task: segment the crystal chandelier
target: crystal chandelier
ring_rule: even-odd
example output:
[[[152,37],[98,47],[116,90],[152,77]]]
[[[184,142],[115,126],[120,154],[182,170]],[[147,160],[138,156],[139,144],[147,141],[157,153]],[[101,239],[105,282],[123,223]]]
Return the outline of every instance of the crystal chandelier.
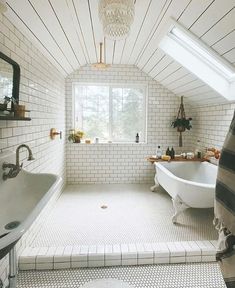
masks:
[[[130,30],[130,27],[133,22],[135,13],[134,8],[134,0],[99,0],[99,17],[101,22],[103,26],[104,35],[109,39],[114,40],[121,40],[126,38]]]

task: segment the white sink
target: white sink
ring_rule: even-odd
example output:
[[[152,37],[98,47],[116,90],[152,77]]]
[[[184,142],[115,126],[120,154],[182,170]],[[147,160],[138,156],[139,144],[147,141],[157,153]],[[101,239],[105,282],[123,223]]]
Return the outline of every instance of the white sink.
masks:
[[[11,179],[3,180],[2,177],[3,172],[2,167],[3,162],[15,163],[15,154],[12,152],[0,153],[0,259],[6,255],[14,244],[17,242],[30,226],[56,190],[61,179],[60,177],[53,174],[30,173],[22,169],[16,177]],[[5,226],[10,223],[12,223],[9,227]],[[14,223],[16,224],[14,229]]]

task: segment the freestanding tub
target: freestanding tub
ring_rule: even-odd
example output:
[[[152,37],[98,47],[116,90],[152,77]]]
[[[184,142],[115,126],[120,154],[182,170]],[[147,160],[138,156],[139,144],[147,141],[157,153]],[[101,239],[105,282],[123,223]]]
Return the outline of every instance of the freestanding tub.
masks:
[[[159,162],[155,163],[156,170],[155,183],[154,188],[159,184],[167,191],[172,198],[175,213],[172,218],[173,223],[176,223],[178,215],[186,209],[190,207],[195,208],[209,208],[214,206],[214,202],[215,188],[217,172],[217,166],[207,162],[184,162]]]

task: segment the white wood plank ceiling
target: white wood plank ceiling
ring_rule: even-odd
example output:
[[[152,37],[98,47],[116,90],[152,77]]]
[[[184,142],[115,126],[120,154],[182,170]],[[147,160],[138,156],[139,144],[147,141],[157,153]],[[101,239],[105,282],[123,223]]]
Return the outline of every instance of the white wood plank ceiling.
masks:
[[[136,0],[135,7],[135,19],[129,36],[126,40],[118,41],[111,41],[104,38],[98,16],[98,0],[7,0],[8,9],[6,15],[26,36],[30,38],[49,60],[61,71],[66,75],[83,65],[97,62],[99,55],[99,42],[105,41],[105,62],[112,64],[133,64],[179,96],[184,95],[193,105],[225,102],[224,98],[168,56],[156,46],[157,41],[160,32],[170,17],[172,17],[235,66],[235,0]]]

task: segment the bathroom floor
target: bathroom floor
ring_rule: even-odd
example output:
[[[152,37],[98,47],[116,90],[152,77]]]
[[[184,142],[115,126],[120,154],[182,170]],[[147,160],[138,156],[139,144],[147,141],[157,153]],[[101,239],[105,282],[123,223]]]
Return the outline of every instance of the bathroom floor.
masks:
[[[180,224],[174,225],[171,220],[173,213],[173,209],[171,200],[168,194],[161,187],[155,192],[151,192],[148,185],[135,185],[106,184],[104,185],[71,185],[67,187],[57,202],[55,207],[48,218],[31,246],[34,247],[42,247],[76,245],[92,245],[105,244],[128,243],[140,243],[174,241],[207,240],[217,239],[217,233],[214,228],[212,223],[213,219],[213,209],[187,209],[179,218]]]
[[[226,288],[218,266],[216,263],[210,264],[204,263],[202,264],[190,264],[158,265],[119,267],[93,268],[50,271],[34,271],[20,272],[18,278],[18,288],[74,288],[82,288],[85,283],[105,278],[122,280],[123,285],[118,287],[125,287],[124,283],[131,285],[134,288],[189,288]],[[94,284],[88,287],[100,288],[107,287],[109,286],[99,286]]]

